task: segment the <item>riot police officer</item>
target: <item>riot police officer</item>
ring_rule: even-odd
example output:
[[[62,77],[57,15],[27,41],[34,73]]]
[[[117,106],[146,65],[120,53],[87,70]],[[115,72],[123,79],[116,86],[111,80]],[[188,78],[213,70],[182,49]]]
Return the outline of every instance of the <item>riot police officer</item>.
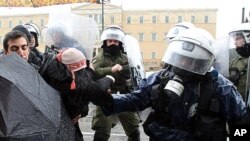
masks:
[[[24,27],[31,33],[31,36],[30,49],[33,53],[34,51],[34,54],[31,54],[29,59],[31,61],[33,57],[31,55],[35,55],[35,56],[40,58],[41,60],[43,59],[43,55],[42,52],[40,52],[37,48],[39,45],[40,31],[37,25],[33,23],[26,23],[25,25],[24,23]]]
[[[246,109],[244,101],[234,85],[227,79],[216,71],[212,66],[215,59],[214,50],[214,38],[206,31],[199,28],[193,28],[182,32],[176,37],[170,41],[168,48],[163,59],[167,63],[171,65],[153,74],[141,82],[140,90],[124,95],[112,95],[113,101],[111,107],[102,107],[105,114],[108,115],[125,111],[132,111],[143,110],[148,107],[153,107],[152,111],[143,125],[145,133],[149,136],[151,141],[202,141],[222,141],[226,140],[226,121],[231,122],[245,115]]]
[[[239,56],[238,56],[231,61],[229,65],[229,79],[235,84],[238,89],[241,95],[245,98],[246,98],[246,84],[248,69],[248,59],[250,55],[250,23],[242,23],[234,28],[229,34],[230,38],[230,46],[234,46],[232,47],[236,48],[236,51]]]
[[[130,76],[128,61],[127,57],[123,52],[122,54],[123,48],[123,44],[122,39],[125,35],[125,32],[118,26],[113,25],[106,28],[103,32],[101,36],[101,40],[103,41],[102,50],[92,61],[96,73],[99,78],[103,77],[106,75],[112,75],[116,80],[112,87],[112,93],[125,93],[129,92],[130,88],[126,84],[126,80],[128,80]],[[96,113],[93,118],[92,129],[95,130],[94,141],[107,141],[110,136],[112,125],[114,122],[115,124],[113,116],[107,117],[102,113],[101,109],[98,105],[96,108]],[[124,112],[116,115],[121,123],[125,132],[128,137],[128,141],[136,141],[140,140],[139,124],[140,120],[136,112]]]

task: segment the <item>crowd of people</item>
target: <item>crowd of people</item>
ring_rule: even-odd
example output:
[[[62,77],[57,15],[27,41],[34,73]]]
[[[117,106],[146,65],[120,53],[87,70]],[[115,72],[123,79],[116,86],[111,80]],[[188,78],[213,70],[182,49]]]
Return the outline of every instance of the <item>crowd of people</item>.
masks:
[[[94,141],[108,141],[110,137],[111,129],[115,126],[114,117],[118,117],[128,138],[128,141],[140,141],[140,119],[137,112],[145,109],[151,106],[152,110],[142,125],[145,133],[149,136],[149,141],[224,141],[235,132],[232,127],[239,126],[250,126],[248,113],[249,109],[249,97],[250,79],[249,75],[250,38],[250,23],[243,23],[235,27],[229,34],[229,36],[239,56],[230,62],[229,77],[224,76],[217,71],[212,65],[216,61],[215,48],[216,43],[213,36],[207,31],[201,28],[196,27],[192,24],[187,22],[183,22],[177,24],[170,29],[166,37],[168,47],[162,59],[164,65],[162,69],[152,74],[141,81],[139,90],[134,91],[128,83],[131,79],[129,64],[124,47],[123,38],[127,35],[120,26],[112,25],[105,28],[101,35],[102,44],[100,53],[91,60],[86,59],[86,53],[82,47],[75,40],[68,37],[60,40],[56,39],[57,43],[52,45],[56,48],[55,52],[42,52],[37,49],[39,45],[39,39],[41,35],[39,28],[34,23],[27,23],[23,25],[18,25],[5,35],[3,42],[3,51],[0,57],[8,57],[8,55],[15,53],[32,65],[46,82],[53,88],[59,92],[68,115],[75,127],[75,136],[74,141],[83,141],[83,136],[79,127],[79,119],[88,115],[88,104],[91,102],[97,105],[91,128],[95,131],[94,137]],[[54,38],[58,37],[59,33],[47,31]],[[64,42],[68,42],[66,46]]]

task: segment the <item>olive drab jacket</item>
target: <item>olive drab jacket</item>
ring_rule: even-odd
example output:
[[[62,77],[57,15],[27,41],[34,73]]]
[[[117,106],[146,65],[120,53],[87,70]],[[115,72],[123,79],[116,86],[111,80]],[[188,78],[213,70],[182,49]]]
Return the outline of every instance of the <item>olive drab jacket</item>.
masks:
[[[236,58],[231,62],[230,63],[230,69],[234,68],[238,68],[237,69],[239,73],[239,78],[238,82],[234,82],[235,85],[242,96],[244,97],[244,95],[246,84],[247,74],[247,70],[248,58],[244,58],[244,57],[239,56]]]
[[[93,66],[95,69],[95,73],[96,71],[97,78],[101,78],[106,76],[107,75],[111,75],[115,78],[115,82],[112,87],[112,93],[119,91],[123,93],[128,91],[128,85],[127,87],[126,82],[130,77],[130,75],[128,61],[127,57],[124,53],[120,53],[114,56],[112,56],[102,51],[92,60]],[[115,64],[120,64],[123,68],[121,72],[112,73],[111,69]]]

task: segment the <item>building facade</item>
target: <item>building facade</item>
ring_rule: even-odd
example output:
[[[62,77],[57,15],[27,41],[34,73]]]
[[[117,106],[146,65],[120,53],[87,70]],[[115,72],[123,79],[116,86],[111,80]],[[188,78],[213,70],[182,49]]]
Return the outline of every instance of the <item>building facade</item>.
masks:
[[[170,28],[177,23],[184,21],[191,22],[197,27],[203,28],[207,30],[215,37],[216,33],[217,9],[166,9],[158,9],[136,10],[127,10],[122,8],[122,6],[118,6],[107,3],[103,5],[103,10],[102,8],[102,4],[91,3],[87,3],[80,6],[70,8],[72,12],[77,14],[87,16],[94,19],[97,22],[99,31],[97,35],[96,40],[94,55],[98,53],[98,49],[101,45],[100,38],[103,28],[104,28],[110,25],[118,25],[122,27],[126,33],[131,35],[135,37],[139,42],[140,47],[143,58],[144,64],[146,71],[159,69],[161,66],[161,60],[167,47],[167,45],[164,38]],[[1,48],[2,46],[2,41],[5,34],[9,31],[15,26],[19,24],[23,24],[27,22],[32,22],[38,25],[41,30],[45,27],[48,22],[48,14],[37,14],[31,15],[0,16],[0,29]],[[39,49],[43,51],[45,46],[43,38],[41,37]]]

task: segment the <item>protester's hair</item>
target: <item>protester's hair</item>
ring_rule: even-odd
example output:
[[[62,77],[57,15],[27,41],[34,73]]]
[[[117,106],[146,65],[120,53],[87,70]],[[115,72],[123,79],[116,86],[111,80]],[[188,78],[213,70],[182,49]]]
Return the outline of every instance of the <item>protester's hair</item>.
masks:
[[[27,43],[28,46],[28,39],[26,35],[22,32],[17,30],[13,30],[13,31],[8,32],[5,36],[3,40],[3,46],[6,51],[7,51],[9,46],[8,45],[8,41],[17,39],[22,37],[25,38],[25,39]]]
[[[15,26],[12,30],[13,32],[13,30],[17,30],[23,32],[26,36],[28,40],[28,42],[31,42],[31,33],[30,32],[25,26],[21,25],[19,25]]]
[[[81,70],[75,72],[76,86],[76,88],[80,89],[79,88],[82,90],[82,89],[86,89],[88,84],[89,82],[90,84],[91,79],[86,70],[85,69],[81,69]]]

